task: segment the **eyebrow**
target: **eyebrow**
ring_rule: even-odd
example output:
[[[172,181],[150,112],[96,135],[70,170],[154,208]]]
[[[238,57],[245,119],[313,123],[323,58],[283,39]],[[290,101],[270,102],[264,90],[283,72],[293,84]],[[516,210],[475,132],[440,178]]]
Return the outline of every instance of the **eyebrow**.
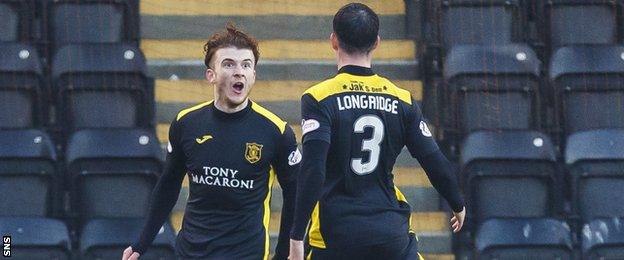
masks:
[[[234,62],[234,60],[229,58],[227,58],[223,60],[222,61],[221,63],[228,61],[229,63],[229,61]],[[250,59],[246,59],[241,62],[252,62],[252,60]]]

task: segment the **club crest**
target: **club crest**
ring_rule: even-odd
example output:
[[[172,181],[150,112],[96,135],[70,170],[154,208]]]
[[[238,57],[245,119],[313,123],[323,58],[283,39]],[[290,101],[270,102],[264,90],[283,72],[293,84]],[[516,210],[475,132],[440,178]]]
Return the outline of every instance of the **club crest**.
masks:
[[[261,153],[263,145],[255,143],[246,143],[245,155],[245,159],[252,164],[258,162],[261,158]]]

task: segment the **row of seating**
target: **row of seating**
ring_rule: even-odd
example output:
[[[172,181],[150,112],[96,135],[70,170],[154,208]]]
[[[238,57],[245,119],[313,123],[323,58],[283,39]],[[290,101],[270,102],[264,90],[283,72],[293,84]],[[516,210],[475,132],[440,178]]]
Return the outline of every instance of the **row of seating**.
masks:
[[[462,166],[461,182],[467,199],[469,216],[467,226],[468,234],[474,241],[477,255],[486,254],[485,249],[513,247],[547,246],[534,240],[514,239],[499,236],[515,226],[528,225],[532,236],[547,237],[559,226],[565,231],[566,240],[554,239],[553,241],[582,241],[583,255],[624,256],[624,230],[619,228],[611,229],[596,229],[607,223],[617,226],[620,218],[624,218],[624,158],[624,129],[603,129],[576,133],[569,137],[565,153],[565,168],[561,171],[555,155],[555,150],[548,136],[534,131],[479,131],[468,136],[465,141],[460,162]],[[553,259],[547,251],[541,252],[542,257],[537,257],[538,251],[533,251],[531,256],[541,259]],[[597,232],[606,232],[610,235],[608,240],[595,239]],[[528,257],[527,250],[515,252],[506,252],[517,257]],[[490,255],[484,259],[508,259],[506,257]],[[542,223],[559,223],[554,226]],[[492,235],[498,233],[498,240]],[[563,259],[570,259],[557,253]],[[523,236],[514,234],[518,239]]]
[[[553,55],[546,81],[542,79],[540,71],[540,62],[531,48],[526,45],[515,44],[491,47],[474,45],[459,45],[451,51],[445,61],[444,80],[441,93],[442,129],[448,142],[453,144],[453,153],[459,152],[462,140],[470,133],[481,130],[533,130],[542,131],[550,135],[558,146],[564,147],[568,137],[574,133],[598,129],[624,128],[624,60],[624,46],[573,46],[561,48]]]
[[[529,44],[538,49],[539,57],[544,60],[560,47],[583,44],[623,44],[624,21],[622,16],[624,9],[624,1],[618,0],[609,1],[597,0],[580,1],[576,0],[560,0],[552,1],[530,0],[435,0],[427,3],[423,8],[422,13],[426,20],[423,37],[433,51],[439,53],[438,61],[456,45],[473,44],[493,46],[515,43],[524,43]]]
[[[53,125],[58,127],[66,134],[85,128],[96,127],[153,127],[154,96],[153,91],[153,80],[146,75],[145,60],[142,53],[138,48],[124,44],[85,44],[64,46],[55,56],[49,78],[42,70],[42,66],[37,58],[38,53],[32,46],[16,43],[0,44],[0,100],[0,128],[39,128]],[[51,111],[57,112],[55,117],[50,116]]]
[[[24,260],[46,260],[51,259],[60,260],[83,259],[119,259],[122,251],[140,234],[143,222],[141,219],[101,219],[92,221],[85,225],[78,239],[78,245],[73,245],[67,225],[59,219],[27,217],[1,217],[0,222],[0,231],[4,234],[10,234],[12,240],[11,249],[11,259]],[[175,233],[170,225],[166,224],[161,228],[148,252],[141,256],[141,259],[151,259],[155,260],[168,259],[175,259],[173,246]]]
[[[137,47],[139,40],[139,0],[91,0],[87,1],[65,0],[0,0],[0,24],[4,24],[0,30],[0,42],[24,42],[33,44],[41,53],[44,60],[51,59],[56,52],[65,45],[84,43],[126,43]]]

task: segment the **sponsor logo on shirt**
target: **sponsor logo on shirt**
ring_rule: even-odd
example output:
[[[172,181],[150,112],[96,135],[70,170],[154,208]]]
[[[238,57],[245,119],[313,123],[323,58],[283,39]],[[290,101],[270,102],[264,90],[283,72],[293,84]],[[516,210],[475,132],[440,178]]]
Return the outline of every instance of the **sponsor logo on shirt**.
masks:
[[[320,127],[320,123],[316,120],[312,119],[304,120],[306,119],[302,120],[302,135],[304,135],[309,132],[313,131],[319,128]]]
[[[427,137],[431,137],[432,135],[427,125],[424,121],[421,121],[420,124],[419,128],[420,128],[422,134]]]
[[[193,183],[198,184],[224,187],[240,189],[246,189],[250,190],[254,188],[254,179],[247,180],[238,175],[240,170],[235,169],[220,167],[208,166],[204,166],[202,173],[194,172],[190,173],[191,177],[190,181]]]
[[[199,144],[202,144],[207,141],[213,138],[211,135],[204,135],[201,137],[196,138],[196,142]]]
[[[295,151],[291,152],[288,158],[288,164],[291,166],[298,164],[301,161],[302,157],[301,153],[299,152],[298,147]]]

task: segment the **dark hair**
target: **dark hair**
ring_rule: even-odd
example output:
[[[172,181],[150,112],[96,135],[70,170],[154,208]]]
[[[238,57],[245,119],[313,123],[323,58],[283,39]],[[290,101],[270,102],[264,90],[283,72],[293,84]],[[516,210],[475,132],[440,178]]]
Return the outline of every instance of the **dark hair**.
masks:
[[[359,3],[351,3],[340,8],[333,18],[333,30],[339,41],[340,47],[350,54],[358,53],[367,54],[372,50],[377,40],[379,27],[379,19],[376,13],[366,5]]]
[[[253,53],[255,60],[255,64],[257,64],[259,57],[258,43],[255,38],[238,29],[232,23],[228,23],[225,30],[216,33],[211,36],[207,41],[204,46],[204,50],[205,54],[204,63],[208,69],[210,66],[210,61],[215,52],[219,49],[229,47],[235,47],[239,49],[250,49]]]

